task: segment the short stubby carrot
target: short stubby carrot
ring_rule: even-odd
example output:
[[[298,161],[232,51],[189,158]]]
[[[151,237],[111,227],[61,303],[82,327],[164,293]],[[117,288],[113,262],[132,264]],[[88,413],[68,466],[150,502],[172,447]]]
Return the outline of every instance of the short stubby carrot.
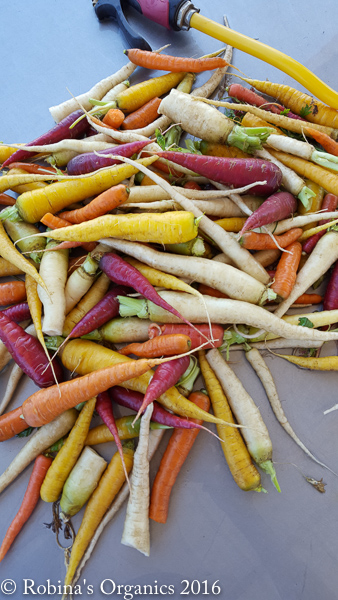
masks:
[[[0,283],[0,306],[4,306],[24,301],[26,298],[26,294],[25,283],[22,281],[13,280],[8,282]]]
[[[117,129],[120,127],[124,120],[125,116],[123,112],[121,110],[112,108],[106,114],[102,120],[103,123],[108,126],[112,128]]]
[[[175,334],[181,334],[189,336],[191,343],[191,349],[197,348],[203,344],[204,349],[208,349],[214,347],[220,347],[223,342],[224,329],[221,325],[213,324],[199,324],[194,328],[188,325],[182,324],[167,324],[159,325],[156,323],[152,323],[149,327],[148,333],[150,340],[156,336]],[[210,339],[209,343],[205,345],[206,339]]]
[[[240,243],[244,248],[252,250],[256,250],[273,249],[277,248],[278,246],[283,249],[298,239],[302,235],[303,231],[301,228],[294,228],[281,235],[274,236],[276,243],[274,240],[269,234],[252,232],[248,232],[244,233],[240,239]]]
[[[180,334],[173,334],[171,335],[162,335],[154,338],[143,343],[132,343],[119,350],[120,354],[126,355],[133,354],[139,357],[152,358],[163,356],[172,356],[185,353],[189,351],[191,347],[191,341],[188,336]]]
[[[278,263],[273,283],[271,287],[272,289],[280,298],[285,299],[290,295],[296,280],[297,273],[302,253],[302,246],[300,242],[296,241],[285,248],[288,252],[283,252],[281,257]]]
[[[133,48],[124,51],[132,63],[145,68],[151,69],[162,70],[172,72],[182,72],[197,73],[218,68],[222,68],[230,64],[220,57],[215,57],[195,59],[182,57],[177,57]]]
[[[28,520],[37,505],[40,495],[40,489],[49,468],[52,462],[52,458],[47,457],[44,455],[40,454],[35,461],[32,473],[29,480],[28,486],[21,505],[18,512],[14,518],[6,533],[5,537],[0,548],[0,561],[2,561],[12,544],[24,525]]]

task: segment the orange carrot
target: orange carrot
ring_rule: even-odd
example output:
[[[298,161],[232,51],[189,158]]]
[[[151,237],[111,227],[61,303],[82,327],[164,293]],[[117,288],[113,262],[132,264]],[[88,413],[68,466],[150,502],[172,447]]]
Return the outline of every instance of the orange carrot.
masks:
[[[278,263],[273,284],[271,286],[273,290],[280,298],[285,299],[290,295],[296,281],[297,271],[300,262],[302,251],[302,246],[299,242],[295,241],[285,248],[289,252],[283,252],[281,257]]]
[[[26,300],[26,290],[24,281],[13,280],[8,282],[0,283],[0,306],[4,306],[17,303]]]
[[[200,185],[196,182],[192,180],[188,180],[190,181],[185,182],[183,186],[184,189],[200,190],[202,189]]]
[[[85,206],[76,210],[69,211],[65,211],[59,214],[59,218],[67,220],[71,224],[77,224],[102,216],[118,207],[128,199],[130,192],[129,188],[126,185],[120,184],[110,188],[102,193]]]
[[[111,108],[106,114],[102,120],[102,124],[103,123],[111,128],[116,129],[118,129],[124,121],[125,117],[124,113],[119,109],[115,109]]]
[[[298,297],[299,298],[294,301],[294,304],[319,304],[323,301],[323,297],[318,294],[311,293],[309,294],[305,293]]]
[[[18,168],[22,169],[29,173],[40,174],[46,175],[46,174],[50,173],[56,175],[57,175],[57,170],[53,167],[43,166],[38,164],[21,162],[13,162],[8,165],[8,169]]]
[[[306,127],[305,132],[316,140],[325,150],[327,152],[335,156],[338,156],[338,143],[332,139],[329,135],[317,130],[310,127]]]
[[[245,232],[240,239],[240,243],[243,247],[247,249],[256,250],[275,249],[277,245],[269,234],[258,233],[252,232]],[[303,231],[301,228],[294,228],[281,235],[274,236],[278,244],[281,248],[285,248],[289,245],[295,241],[302,235]]]
[[[227,295],[205,284],[200,284],[198,289],[201,294],[206,295],[207,295],[219,298],[230,298]]]
[[[4,193],[0,193],[0,205],[10,206],[14,206],[17,200],[8,194]]]
[[[51,229],[58,229],[63,227],[67,227],[73,223],[50,213],[46,213],[41,219],[41,223],[42,223]],[[67,245],[60,248],[60,245],[54,247],[57,249],[73,248],[75,247],[82,246],[87,252],[91,252],[96,246],[96,242],[91,242],[87,243],[83,242],[66,242]]]
[[[150,358],[154,358],[164,356],[172,356],[185,353],[189,351],[191,347],[191,341],[188,336],[181,334],[170,334],[155,337],[143,343],[132,343],[119,350],[119,354],[126,355],[133,354],[139,357]]]
[[[161,98],[155,97],[135,111],[128,114],[121,125],[121,130],[127,130],[143,128],[153,122],[159,116],[157,111],[159,106],[161,102]]]
[[[69,260],[68,267],[68,278],[72,273],[73,271],[83,264],[87,257],[87,252],[82,252],[84,253],[70,258]]]
[[[161,70],[172,72],[182,72],[197,73],[224,67],[229,64],[223,59],[219,57],[195,59],[171,56],[133,48],[124,51],[124,52],[132,63],[145,68]]]
[[[0,442],[4,441],[11,438],[25,430],[29,426],[22,417],[22,408],[21,406],[17,408],[0,416]]]
[[[22,412],[25,420],[31,427],[38,427],[51,421],[68,409],[97,395],[115,385],[118,385],[128,380],[141,375],[145,373],[155,366],[164,362],[160,359],[142,359],[118,363],[71,380],[63,382],[58,386],[55,385],[39,390],[25,400],[22,407]]]
[[[200,429],[175,429],[172,435],[162,458],[159,469],[155,478],[151,493],[150,507],[149,514],[150,518],[159,523],[166,523],[168,512],[171,491],[178,475],[194,443]],[[201,392],[193,392],[188,399],[204,410],[209,411],[210,405],[210,401],[208,396]],[[194,422],[201,423],[199,420]]]
[[[36,458],[31,476],[21,505],[18,512],[14,518],[6,533],[5,537],[0,548],[0,561],[2,561],[17,536],[20,532],[24,525],[28,520],[35,508],[40,497],[40,490],[47,472],[53,460],[41,454]]]

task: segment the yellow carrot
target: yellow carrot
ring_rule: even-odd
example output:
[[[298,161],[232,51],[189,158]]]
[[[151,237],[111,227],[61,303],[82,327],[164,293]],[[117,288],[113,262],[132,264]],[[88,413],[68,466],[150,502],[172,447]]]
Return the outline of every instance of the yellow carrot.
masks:
[[[1,143],[0,146],[0,164],[4,163],[7,159],[8,158],[17,151],[17,148],[14,148],[10,146],[7,146]]]
[[[52,468],[48,472],[45,478],[40,491],[41,498],[46,502],[55,502],[61,494],[65,482],[72,469],[75,465],[82,451],[86,439],[93,414],[95,408],[96,398],[93,398],[86,402],[79,415],[63,446],[62,446],[52,464]]]
[[[225,230],[225,231],[234,232],[238,233],[243,227],[245,223],[246,219],[247,218],[241,217],[234,217],[230,218],[226,218],[220,219],[213,221]]]
[[[130,165],[122,164],[102,169],[91,175],[71,178],[51,184],[42,190],[34,190],[23,194],[18,197],[16,204],[16,208],[23,220],[32,223],[36,223],[48,212],[54,214],[73,203],[98,194],[115,185],[137,173],[137,168]],[[140,164],[149,165],[159,158],[156,155],[140,160]],[[33,177],[46,177],[36,175]]]
[[[279,128],[269,123],[264,119],[256,116],[251,113],[247,112],[242,119],[241,124],[244,127],[269,127],[273,129],[274,129],[274,133],[278,135],[285,135]]]
[[[29,191],[37,189],[41,189],[45,188],[48,184],[44,181],[34,181],[36,182],[22,183],[22,184],[11,187],[11,190],[18,194],[21,194],[27,191]],[[27,172],[23,169],[19,168],[14,168],[10,170],[10,174],[14,176],[15,175],[23,175],[27,176]]]
[[[117,451],[114,455],[103,475],[98,486],[91,497],[88,503],[79,529],[74,542],[68,566],[64,585],[70,585],[72,581],[79,563],[83,556],[88,545],[103,517],[106,512],[125,481],[124,471],[119,453]],[[128,474],[130,472],[133,464],[133,458],[134,452],[132,442],[127,442],[123,448],[123,454]]]
[[[311,180],[307,179],[304,184],[315,194],[309,201],[308,205],[304,205],[301,201],[298,201],[298,214],[302,215],[316,212],[320,210],[324,196],[324,188]],[[304,232],[316,225],[313,224],[308,224],[302,227]]]
[[[25,285],[28,305],[29,307],[32,319],[38,339],[44,348],[48,356],[48,352],[46,347],[42,330],[41,315],[42,317],[42,303],[38,295],[37,288],[37,282],[28,274],[26,274],[25,281]]]
[[[3,175],[0,179],[0,192],[5,192],[6,190],[18,188],[16,187],[20,185],[27,184],[37,182],[43,182],[49,179],[50,181],[50,175],[35,174],[25,173],[19,173],[13,174],[11,170],[7,174]]]
[[[125,257],[124,260],[136,268],[140,273],[144,275],[153,286],[166,288],[167,289],[177,290],[189,293],[200,296],[200,294],[197,290],[181,280],[174,276],[149,266],[135,259],[129,257]]]
[[[334,219],[336,220],[329,221],[328,223],[324,223],[323,225],[319,225],[310,229],[309,229],[303,233],[299,239],[300,242],[305,241],[305,240],[322,231],[324,231],[328,229],[332,226],[337,225],[338,221],[338,219]]]
[[[124,112],[133,112],[145,104],[153,98],[161,96],[180,83],[185,75],[184,71],[179,73],[171,73],[147,80],[130,87],[119,94],[116,99],[117,106]]]
[[[231,473],[238,486],[245,491],[260,489],[260,475],[253,463],[239,430],[225,425],[217,425],[217,431],[220,438],[223,452]],[[204,379],[208,394],[210,398],[214,414],[226,421],[235,423],[232,412],[221,385],[206,359],[204,351],[199,351],[199,363],[201,368],[201,372]]]
[[[116,426],[120,440],[126,440],[138,437],[140,426],[140,418],[134,424],[135,416],[133,415],[129,415],[127,416],[116,419]],[[94,446],[103,443],[111,442],[115,439],[113,435],[105,424],[101,424],[91,428],[85,440],[85,445]]]
[[[70,371],[83,375],[115,364],[132,360],[128,357],[122,355],[88,340],[76,339],[69,342],[62,347],[60,352],[63,365]],[[211,414],[203,411],[179,393],[176,387],[172,387],[157,399],[165,408],[184,417],[201,419],[208,422],[224,422],[215,417]],[[140,392],[144,394],[155,371],[150,370],[138,377],[119,383],[120,386]]]
[[[15,247],[7,235],[3,226],[0,221],[0,252],[1,256],[10,262],[15,266],[20,269],[25,273],[31,275],[34,280],[44,289],[47,291],[44,281],[35,268]]]
[[[102,299],[108,290],[110,284],[110,280],[105,273],[102,273],[86,294],[79,302],[69,313],[66,317],[63,329],[63,335],[67,337],[75,325]]]
[[[338,371],[338,356],[312,357],[306,357],[282,354],[284,355],[276,354],[280,357],[302,368],[313,370],[332,371]]]
[[[318,165],[303,159],[283,152],[270,149],[269,152],[282,163],[286,166],[292,169],[302,177],[309,179],[321,186],[328,192],[338,195],[338,175]]]
[[[86,222],[46,232],[38,235],[51,238],[58,241],[83,241],[87,242],[99,240],[103,238],[112,237],[133,241],[147,242],[168,244],[175,243],[181,243],[189,241],[197,236],[198,230],[193,212],[183,211],[172,211],[174,212],[162,213],[120,214],[116,215],[108,214]]]
[[[245,78],[241,78],[259,91],[272,97],[279,101],[285,106],[298,115],[302,115],[302,112],[306,113],[306,119],[311,122],[338,129],[338,111],[328,106],[308,95],[288,86],[267,81],[262,81]]]
[[[3,258],[0,258],[0,277],[6,277],[15,275],[19,275],[23,274],[23,273],[22,269],[14,265],[9,261]]]

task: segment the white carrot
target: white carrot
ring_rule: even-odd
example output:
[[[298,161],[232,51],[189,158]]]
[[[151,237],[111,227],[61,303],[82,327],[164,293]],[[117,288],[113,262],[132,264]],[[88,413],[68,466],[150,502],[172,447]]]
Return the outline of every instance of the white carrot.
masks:
[[[200,229],[210,236],[223,252],[231,258],[238,268],[264,284],[268,284],[270,279],[264,268],[256,261],[251,253],[240,246],[238,242],[230,235],[206,216],[198,209],[197,209],[192,201],[185,197],[166,181],[142,165],[137,162],[137,168],[148,176],[169,193],[173,199],[179,203],[184,210],[192,212],[196,218],[200,218],[199,225]],[[123,161],[133,165],[135,162],[128,158],[120,157]]]
[[[229,216],[243,216],[243,212],[238,210],[238,209],[234,203],[226,197],[235,192],[240,193],[248,187],[246,186],[243,188],[239,188],[231,190],[194,190],[182,188],[179,190],[181,194],[189,199],[198,201],[205,200],[218,200],[223,199],[229,209]],[[150,185],[148,186],[135,186],[130,189],[130,193],[128,198],[122,206],[126,206],[130,203],[146,203],[156,201],[167,200],[171,199],[171,193],[168,192],[159,185]],[[257,209],[262,204],[262,199],[253,196],[249,194],[244,194],[242,199],[249,208],[253,211]]]
[[[98,268],[98,263],[88,255],[84,263],[77,268],[70,276],[67,281],[65,287],[65,314],[67,315],[76,305],[80,300],[88,291],[94,282],[96,273]]]
[[[74,408],[66,411],[53,421],[43,426],[33,433],[25,444],[18,453],[2,475],[0,477],[0,493],[36,458],[36,457],[69,432],[77,419],[78,413]]]
[[[319,342],[311,340],[288,339],[280,338],[276,338],[260,342],[250,342],[250,347],[254,348],[258,350],[272,350],[276,349],[297,348],[319,348],[323,346],[323,342]],[[230,352],[242,350],[246,350],[245,344],[234,344],[229,347]]]
[[[160,291],[160,296],[192,323],[205,323],[205,310],[207,309],[211,322],[221,324],[243,324],[265,330],[285,339],[298,339],[318,341],[333,341],[338,339],[338,332],[320,331],[310,328],[293,325],[258,306],[245,302],[208,296],[204,296],[204,302],[199,298],[182,293],[167,291]],[[177,317],[146,300],[130,298],[126,299],[119,297],[120,303],[120,316],[132,316],[138,314],[144,318],[150,318],[153,322],[164,323],[175,323],[180,322]]]
[[[266,228],[273,232],[275,236],[283,233],[293,228],[304,227],[304,226],[318,221],[318,218],[323,217],[326,219],[336,219],[338,212],[332,212],[322,211],[322,212],[303,214],[305,215],[299,215],[292,218],[286,219],[280,221],[276,224],[267,225]]]
[[[29,146],[13,144],[12,147],[23,149],[33,153],[47,154],[59,152],[70,151],[80,154],[88,152],[93,152],[116,147],[116,144],[113,144],[110,137],[99,133],[98,136],[92,136],[85,140],[67,139],[62,140],[56,143],[33,146],[34,145]],[[51,178],[50,173],[48,173],[49,179]]]
[[[108,510],[97,528],[77,569],[76,574],[73,580],[73,585],[78,580],[85,565],[91,556],[98,541],[105,528],[116,515],[128,497],[129,493],[129,488],[126,482]],[[148,456],[150,461],[153,458],[164,434],[164,430],[155,430],[150,431],[149,440],[149,451]],[[129,481],[132,482],[132,474]]]
[[[241,431],[253,460],[266,472],[270,475],[273,482],[277,490],[280,491],[272,461],[272,443],[266,426],[259,410],[255,403],[233,371],[217,349],[211,349],[205,354],[209,364],[215,373],[227,397],[229,403],[238,423],[245,426]]]
[[[295,284],[288,298],[280,304],[274,314],[279,317],[285,314],[288,309],[295,301],[300,296],[308,290],[320,277],[326,273],[331,266],[338,258],[338,233],[334,231],[330,231],[320,239],[304,265],[298,273]]]
[[[203,283],[221,291],[234,299],[247,301],[257,304],[263,301],[266,290],[265,286],[254,278],[234,267],[218,262],[212,262],[207,259],[198,257],[178,255],[156,251],[141,244],[113,238],[104,238],[102,242],[143,262],[150,266],[174,275]]]
[[[44,280],[48,289],[48,293],[39,286],[38,287],[39,298],[43,304],[44,311],[43,332],[51,336],[58,335],[62,335],[65,313],[66,302],[65,297],[65,285],[67,280],[68,262],[68,250],[53,250],[43,253],[40,266],[40,274]],[[53,240],[47,244],[46,248],[50,248],[57,245]]]
[[[12,398],[18,384],[23,374],[22,369],[14,362],[13,366],[12,366],[8,382],[0,404],[0,415],[2,415]]]
[[[264,160],[268,160],[273,163],[281,169],[282,175],[282,183],[286,190],[296,196],[301,195],[302,190],[305,186],[304,180],[291,169],[287,167],[277,159],[270,154],[266,148],[253,152],[255,156],[263,159]]]
[[[150,492],[149,475],[149,460],[148,456],[149,446],[149,425],[154,406],[150,403],[141,419],[140,432],[138,445],[134,457],[134,461],[132,473],[131,491],[129,501],[127,506],[127,510],[121,542],[125,545],[135,548],[148,557],[150,553],[149,507]]]
[[[314,456],[303,443],[296,434],[288,421],[279,398],[275,383],[273,379],[272,375],[268,366],[259,352],[256,348],[251,348],[245,355],[247,359],[257,374],[265,390],[272,409],[278,421],[288,434],[295,442],[312,460],[334,473],[332,470]]]

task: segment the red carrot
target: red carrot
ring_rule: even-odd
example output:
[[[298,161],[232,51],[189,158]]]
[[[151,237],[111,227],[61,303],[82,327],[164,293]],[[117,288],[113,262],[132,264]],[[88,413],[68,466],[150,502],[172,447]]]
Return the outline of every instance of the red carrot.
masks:
[[[324,209],[328,212],[332,212],[337,209],[338,201],[338,196],[330,193],[325,195],[322,204],[322,210]],[[326,230],[324,230],[307,239],[303,244],[303,251],[310,254],[316,245],[319,240],[326,232]],[[324,219],[319,222],[318,225],[323,225],[329,221]]]
[[[306,120],[301,117],[293,113],[278,103],[271,103],[267,101],[264,97],[258,94],[251,89],[245,87],[239,84],[231,84],[228,91],[228,96],[235,98],[240,101],[259,107],[265,110],[277,114],[281,114],[285,109],[287,113],[287,117],[292,118],[299,120]]]
[[[156,336],[166,334],[164,335],[179,333],[189,336],[191,340],[191,350],[199,347],[206,342],[206,338],[210,340],[210,331],[212,334],[213,341],[203,347],[206,349],[221,346],[223,342],[224,330],[220,325],[215,324],[211,324],[211,330],[209,324],[198,324],[195,329],[193,327],[181,324],[169,324],[159,325],[154,323],[149,326],[148,334],[150,339]]]
[[[108,391],[98,394],[96,403],[95,408],[104,423],[108,428],[110,432],[113,436],[119,453],[125,474],[126,480],[129,484],[129,480],[124,458],[122,444],[119,435],[115,420],[110,397]]]
[[[334,267],[330,277],[324,297],[323,306],[323,310],[333,310],[338,308],[338,261]]]
[[[0,548],[0,561],[2,561],[12,544],[24,525],[28,520],[35,508],[40,497],[40,490],[48,470],[52,462],[52,459],[40,454],[36,459],[23,500],[18,512],[14,518],[6,533],[5,537]]]
[[[134,154],[138,154],[146,145],[150,143],[150,139],[146,141],[137,141],[106,149],[99,152],[100,156],[93,152],[91,153],[85,153],[77,156],[70,160],[67,165],[67,171],[69,175],[77,175],[89,173],[101,168],[114,165],[119,163],[119,161],[103,155],[120,155],[129,158]]]
[[[27,146],[40,145],[55,143],[64,139],[73,139],[78,137],[86,131],[89,126],[87,119],[81,119],[74,127],[70,128],[70,127],[79,117],[83,115],[83,111],[80,109],[70,114],[62,120],[49,131],[30,142]],[[34,153],[26,150],[19,149],[13,154],[3,163],[2,168],[7,167],[10,163],[19,161],[34,156]]]
[[[159,365],[147,388],[142,404],[138,411],[135,421],[139,418],[141,414],[145,411],[148,405],[158,398],[170,388],[177,384],[179,380],[188,368],[190,360],[189,356],[184,356],[174,359],[169,362],[165,362]]]
[[[25,332],[23,328],[7,317],[2,310],[0,313],[0,338],[16,362],[25,373],[40,387],[49,387],[55,383],[55,379],[50,365],[47,360],[45,352],[39,341],[31,335]],[[58,382],[63,381],[63,371],[59,362],[54,358],[53,363],[56,378]]]
[[[152,421],[159,423],[168,427],[188,429],[193,429],[195,428],[209,430],[201,424],[196,425],[195,421],[187,419],[171,413],[161,406],[158,402],[154,401],[153,406]],[[141,407],[145,396],[139,392],[126,389],[119,386],[115,386],[108,391],[112,400],[118,404],[137,412]]]
[[[181,152],[175,152],[167,151],[157,153],[158,156],[172,161],[214,181],[228,185],[233,185],[236,187],[244,186],[255,182],[266,181],[266,184],[256,186],[250,189],[250,194],[256,194],[265,196],[274,193],[280,186],[282,179],[282,173],[278,166],[269,161],[253,158],[242,159],[207,156]]]
[[[99,265],[100,267],[112,281],[120,285],[130,285],[138,292],[158,306],[168,311],[190,326],[191,325],[177,310],[172,307],[163,299],[159,295],[155,289],[143,275],[134,267],[126,262],[120,257],[114,253],[106,253],[101,259]]]
[[[31,319],[30,309],[27,302],[21,302],[6,309],[2,311],[6,316],[9,319],[17,323],[27,320]]]
[[[247,219],[239,234],[240,236],[246,231],[250,230],[290,217],[297,209],[297,200],[290,192],[277,192],[266,199]]]
[[[111,319],[119,315],[119,303],[116,296],[123,296],[130,293],[131,289],[124,286],[116,286],[111,290],[75,325],[68,338],[77,338],[86,335],[94,330],[99,328]]]

